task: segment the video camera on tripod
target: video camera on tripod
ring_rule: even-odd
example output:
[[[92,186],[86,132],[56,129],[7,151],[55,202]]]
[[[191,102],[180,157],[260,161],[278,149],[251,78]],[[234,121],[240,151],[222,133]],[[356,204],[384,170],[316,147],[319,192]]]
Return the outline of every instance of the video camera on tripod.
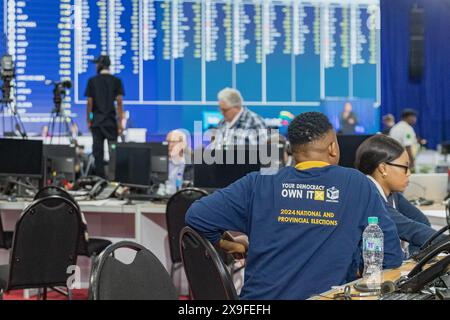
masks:
[[[15,75],[14,66],[14,64],[12,56],[8,54],[6,54],[2,56],[1,63],[0,76],[3,82],[2,87],[2,98],[1,102],[6,103],[10,103],[12,102],[11,95],[11,89],[12,87],[11,82]]]
[[[3,82],[1,89],[2,93],[2,97],[0,100],[0,113],[2,117],[2,124],[3,136],[11,133],[15,136],[19,135],[20,136],[25,139],[27,136],[25,128],[16,109],[12,104],[13,100],[11,96],[11,90],[13,86],[11,83],[15,76],[15,71],[13,58],[10,54],[6,54],[2,56],[0,63],[0,77]],[[7,132],[6,127],[6,123],[5,119],[8,116],[11,120],[10,127],[12,132]]]
[[[49,85],[53,84],[54,86],[53,91],[53,95],[54,109],[52,113],[60,114],[62,110],[61,109],[61,105],[64,98],[64,97],[68,95],[67,90],[65,89],[69,89],[73,86],[70,80],[67,80],[58,82],[50,80],[46,80],[44,84]]]
[[[50,140],[50,145],[53,140],[53,136],[64,137],[70,137],[70,127],[73,123],[71,117],[66,115],[62,107],[62,102],[64,98],[68,95],[67,89],[69,89],[73,86],[70,80],[59,81],[47,80],[45,82],[46,85],[54,85],[53,91],[53,97],[54,107],[51,113],[51,118],[48,126],[49,130]]]

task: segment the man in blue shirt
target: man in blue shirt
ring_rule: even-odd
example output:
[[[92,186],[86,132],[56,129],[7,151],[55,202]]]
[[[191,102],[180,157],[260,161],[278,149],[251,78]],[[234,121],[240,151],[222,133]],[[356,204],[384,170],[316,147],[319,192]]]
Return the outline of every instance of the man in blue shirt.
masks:
[[[296,166],[283,168],[274,175],[262,175],[258,172],[251,173],[227,187],[199,200],[192,205],[186,216],[186,223],[198,231],[213,243],[219,242],[221,233],[226,230],[233,230],[248,234],[249,241],[244,284],[241,294],[241,299],[304,299],[328,290],[334,285],[341,285],[355,277],[360,256],[362,234],[369,216],[376,216],[384,233],[384,269],[401,266],[403,254],[395,225],[388,216],[380,196],[374,186],[365,176],[356,170],[337,166],[340,154],[335,132],[326,116],[317,112],[309,112],[298,115],[288,127],[288,136]]]

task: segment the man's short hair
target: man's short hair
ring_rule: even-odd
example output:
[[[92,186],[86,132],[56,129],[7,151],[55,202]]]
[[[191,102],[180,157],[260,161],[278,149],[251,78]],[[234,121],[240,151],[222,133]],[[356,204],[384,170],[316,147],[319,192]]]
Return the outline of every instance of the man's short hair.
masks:
[[[406,118],[410,116],[417,116],[417,111],[413,109],[408,109],[410,108],[406,109],[405,108],[402,112],[402,116],[401,114],[402,119]]]
[[[218,95],[218,100],[220,101],[224,101],[228,107],[228,108],[237,107],[242,107],[243,103],[243,99],[240,92],[238,90],[230,88],[225,88],[219,92]]]
[[[299,115],[292,121],[288,128],[288,138],[291,146],[293,147],[306,144],[312,142],[321,138],[328,132],[333,129],[333,127],[329,120],[323,113],[317,112],[307,112]]]
[[[166,140],[168,140],[169,136],[175,136],[181,138],[180,142],[186,143],[187,142],[187,138],[186,133],[182,130],[184,129],[176,129],[169,132],[168,133],[166,137]]]
[[[384,115],[382,119],[383,121],[390,120],[395,121],[395,117],[391,114],[388,114]]]

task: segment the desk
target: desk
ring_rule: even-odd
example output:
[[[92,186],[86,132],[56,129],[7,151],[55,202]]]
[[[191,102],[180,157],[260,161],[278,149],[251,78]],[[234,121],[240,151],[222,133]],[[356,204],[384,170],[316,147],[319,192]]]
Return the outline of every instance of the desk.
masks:
[[[170,271],[171,264],[165,217],[166,205],[148,202],[136,201],[129,205],[125,204],[125,201],[120,201],[116,199],[109,199],[104,201],[77,201],[80,207],[85,216],[88,226],[89,235],[92,237],[98,237],[108,239],[113,242],[117,242],[123,240],[131,240],[141,244],[153,252],[165,267]],[[0,211],[3,224],[5,230],[14,230],[17,221],[21,213],[26,206],[31,203],[31,199],[23,200],[19,200],[15,202],[0,201]],[[77,263],[81,270],[81,279],[83,287],[87,287],[90,270],[90,259],[85,257],[79,257]],[[0,250],[0,264],[7,264],[9,260],[9,253],[5,250]],[[132,260],[123,255],[119,253],[119,257],[124,257],[124,260]],[[180,280],[183,284],[185,280]]]
[[[393,281],[398,280],[401,276],[406,275],[413,269],[416,264],[417,263],[411,260],[403,262],[403,265],[396,269],[392,269],[383,271],[383,276],[382,281],[389,281],[387,280]],[[338,287],[342,290],[336,289],[332,289],[319,295],[313,296],[307,300],[333,300],[334,294],[342,292],[345,285]],[[376,296],[370,296],[366,297],[352,297],[352,300],[376,300],[379,298]],[[358,279],[348,284],[351,286],[351,293],[359,293],[353,287],[353,285],[362,279]]]
[[[139,243],[142,243],[142,214],[165,214],[166,205],[150,203],[148,202],[136,202],[132,204],[125,204],[125,201],[121,201],[114,199],[110,199],[103,201],[77,201],[83,213],[87,216],[93,213],[124,214],[134,214],[134,237],[130,238]],[[31,200],[21,200],[14,202],[0,201],[0,211],[10,211],[21,212],[27,205],[31,203]],[[8,225],[8,220],[5,224],[5,229],[8,229]],[[89,228],[89,234],[95,235],[96,233],[91,233],[91,228]],[[12,228],[9,225],[9,229],[14,229],[15,221],[14,222]]]
[[[446,225],[446,218],[445,207],[440,203],[436,203],[430,206],[420,206],[419,208],[429,219],[433,227],[438,229]],[[383,271],[383,281],[389,280],[394,281],[398,279],[402,276],[408,274],[409,270],[410,272],[417,263],[413,261],[405,261],[402,266],[397,269],[387,270]],[[320,295],[311,297],[310,300],[328,300],[333,299],[334,294],[338,293],[343,291],[344,285],[341,290],[337,289],[333,289],[326,292]],[[374,300],[379,299],[375,296],[371,296],[367,297],[353,297],[352,300]],[[351,283],[350,284],[352,288],[352,293],[359,293],[353,288],[353,284],[362,280],[358,279]]]
[[[166,205],[139,201],[135,201],[130,205],[116,199],[109,199],[105,201],[77,201],[85,215],[88,225],[89,236],[106,238],[114,242],[125,240],[131,240],[140,243],[153,252],[167,269],[170,270],[171,264],[165,217]],[[22,210],[29,204],[32,200],[20,200],[15,202],[0,201],[0,213],[3,213],[3,225],[6,230],[14,230],[15,224]],[[444,205],[436,204],[432,206],[425,206],[420,208],[430,219],[431,223],[437,228],[446,225]],[[90,268],[90,259],[80,256],[77,263],[81,269],[82,287],[87,287]],[[175,279],[175,283],[180,283],[182,294],[187,288],[187,283],[184,274],[180,272],[179,279]],[[8,264],[8,252],[0,249],[0,264]],[[399,275],[399,271],[393,270],[394,276]],[[405,273],[409,270],[405,269]]]
[[[430,221],[431,225],[435,227],[435,229],[438,229],[442,227],[447,225],[445,207],[442,203],[436,203],[430,206],[419,206],[418,208],[427,216]]]

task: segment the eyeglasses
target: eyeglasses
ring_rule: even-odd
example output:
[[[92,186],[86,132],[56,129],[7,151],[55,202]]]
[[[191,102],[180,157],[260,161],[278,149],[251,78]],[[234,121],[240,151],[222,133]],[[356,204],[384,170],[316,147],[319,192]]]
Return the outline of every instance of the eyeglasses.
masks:
[[[387,162],[385,163],[388,165],[394,166],[396,167],[403,168],[405,171],[405,175],[407,174],[409,169],[410,169],[409,166],[398,164]]]

